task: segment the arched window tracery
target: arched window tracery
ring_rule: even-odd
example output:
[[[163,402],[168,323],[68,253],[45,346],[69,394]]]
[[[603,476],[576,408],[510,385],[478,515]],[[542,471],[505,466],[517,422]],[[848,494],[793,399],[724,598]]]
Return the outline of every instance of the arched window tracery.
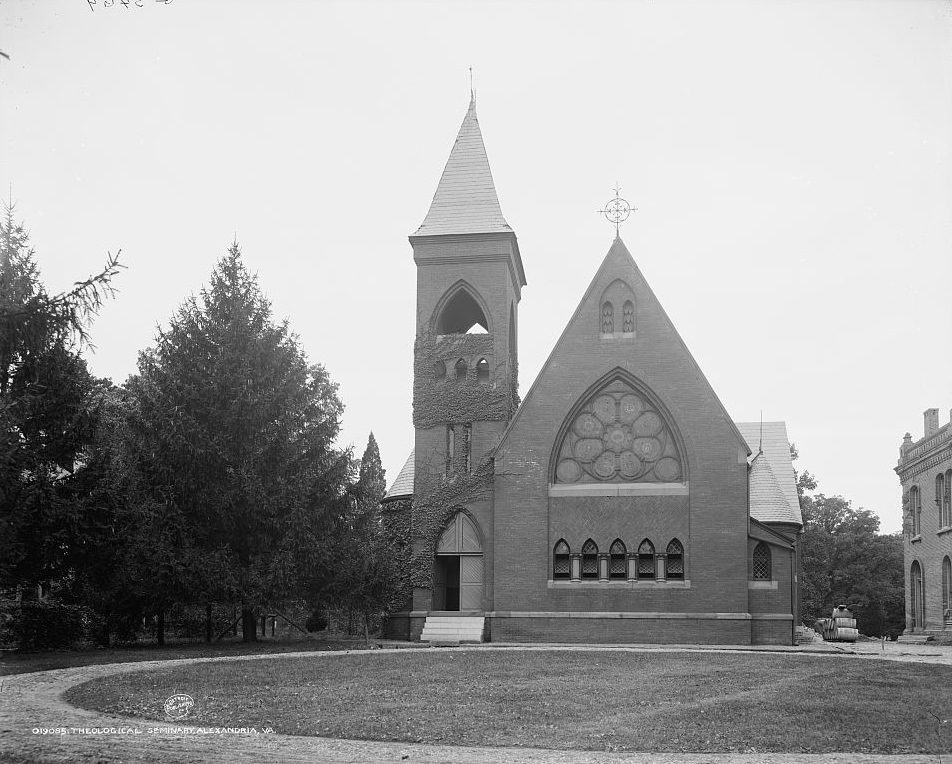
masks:
[[[645,538],[639,546],[638,553],[638,558],[637,575],[639,579],[653,579],[656,577],[655,556],[655,550],[651,541]]]
[[[612,544],[609,551],[609,578],[614,579],[627,579],[627,551],[625,545],[620,539],[616,539]]]
[[[589,395],[564,424],[562,438],[556,453],[554,483],[639,482],[668,483],[685,481],[684,463],[674,432],[660,409],[647,394],[622,377],[617,377]]]
[[[553,558],[553,579],[569,579],[571,576],[571,569],[570,548],[568,544],[564,539],[560,539],[554,547]]]
[[[581,577],[584,579],[598,578],[598,549],[597,545],[592,539],[588,539],[582,546],[581,565]]]
[[[675,580],[684,579],[685,575],[684,562],[684,551],[683,546],[677,538],[671,540],[667,546],[665,562],[666,578]]]

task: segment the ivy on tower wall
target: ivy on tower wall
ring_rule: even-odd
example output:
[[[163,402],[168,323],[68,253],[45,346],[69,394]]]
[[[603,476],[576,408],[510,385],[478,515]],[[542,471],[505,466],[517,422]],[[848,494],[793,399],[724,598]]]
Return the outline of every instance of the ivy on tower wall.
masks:
[[[413,498],[411,532],[415,540],[423,542],[423,548],[413,556],[410,565],[410,587],[432,588],[433,560],[440,534],[451,518],[460,508],[478,501],[488,499],[492,489],[494,465],[492,457],[485,457],[470,473],[457,468],[448,477],[432,474],[418,482],[419,496]]]
[[[489,335],[471,334],[437,335],[421,328],[415,341],[414,361],[413,421],[416,428],[426,428],[441,424],[481,421],[509,421],[519,404],[515,363],[492,366],[493,352],[493,338]],[[484,381],[477,380],[477,362],[484,357],[491,365],[489,379]],[[464,379],[457,379],[454,365],[458,359],[465,360],[468,368]],[[437,379],[434,371],[436,362],[442,362],[446,365],[445,377]]]

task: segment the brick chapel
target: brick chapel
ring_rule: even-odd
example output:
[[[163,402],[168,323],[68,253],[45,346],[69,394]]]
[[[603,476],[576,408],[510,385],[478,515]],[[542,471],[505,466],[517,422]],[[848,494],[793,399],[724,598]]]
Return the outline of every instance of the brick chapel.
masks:
[[[473,101],[471,101],[425,219],[410,239],[418,274],[413,392],[414,450],[383,500],[384,519],[397,542],[403,601],[388,617],[387,634],[395,638],[437,641],[792,644],[797,612],[798,533],[803,528],[784,422],[735,423],[722,405],[622,241],[615,237],[556,345],[521,402],[518,395],[518,311],[526,278],[517,238],[500,209]]]

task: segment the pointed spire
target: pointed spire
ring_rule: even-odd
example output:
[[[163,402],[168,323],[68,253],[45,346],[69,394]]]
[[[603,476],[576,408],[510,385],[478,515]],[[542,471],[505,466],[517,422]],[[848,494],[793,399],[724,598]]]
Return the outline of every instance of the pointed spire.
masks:
[[[415,236],[501,232],[513,232],[501,213],[476,113],[475,93],[471,91],[471,100],[426,217]]]

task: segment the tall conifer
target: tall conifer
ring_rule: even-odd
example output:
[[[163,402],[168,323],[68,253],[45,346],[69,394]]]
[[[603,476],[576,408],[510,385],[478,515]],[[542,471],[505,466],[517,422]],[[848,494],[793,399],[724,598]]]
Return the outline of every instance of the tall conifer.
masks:
[[[325,535],[330,517],[344,510],[351,467],[350,454],[334,448],[343,407],[324,367],[310,364],[286,322],[277,323],[255,277],[246,271],[236,243],[214,269],[209,287],[186,301],[158,337],[155,347],[140,355],[140,376],[130,383],[142,417],[142,445],[148,458],[153,493],[182,517],[189,544],[198,553],[178,562],[177,581],[186,583],[182,593],[198,599],[229,599],[241,604],[245,640],[254,639],[255,610],[320,588],[330,573]]]

